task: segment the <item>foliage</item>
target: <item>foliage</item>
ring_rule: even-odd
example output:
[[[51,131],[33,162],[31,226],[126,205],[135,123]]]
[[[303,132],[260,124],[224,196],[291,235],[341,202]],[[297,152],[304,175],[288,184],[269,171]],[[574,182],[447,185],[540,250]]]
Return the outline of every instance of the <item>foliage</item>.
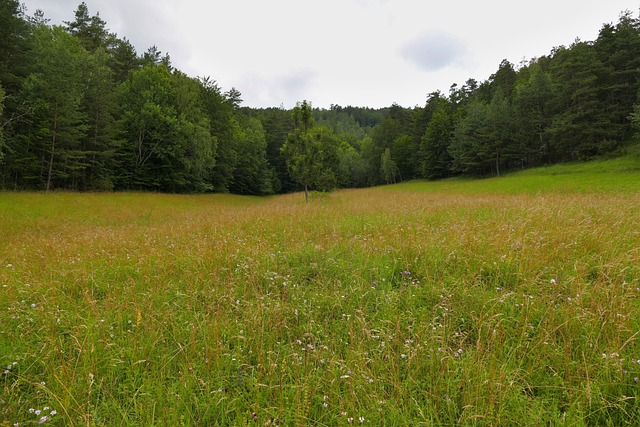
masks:
[[[27,70],[33,54],[31,51],[30,36],[31,29],[24,16],[23,8],[18,0],[0,0],[0,81],[8,93],[12,94],[18,91],[24,78],[28,72]]]
[[[4,156],[4,152],[6,149],[4,137],[4,125],[5,121],[3,117],[4,107],[5,92],[1,84],[0,87],[0,164],[1,164]]]
[[[147,65],[132,74],[131,78],[120,87],[121,94],[119,102],[122,107],[122,127],[128,139],[120,152],[123,170],[118,185],[125,188],[142,189],[160,189],[166,184],[172,169],[173,163],[177,161],[182,148],[177,144],[178,132],[178,119],[175,107],[175,92],[169,70],[163,66]]]
[[[530,166],[550,162],[551,151],[549,137],[549,129],[552,119],[553,102],[555,95],[550,74],[542,69],[541,63],[533,62],[526,70],[527,76],[516,86],[513,104],[517,130],[515,153],[523,165]]]
[[[557,112],[554,116],[550,130],[552,148],[560,159],[564,160],[587,159],[599,153],[599,144],[608,137],[607,120],[604,116],[599,100],[602,89],[599,83],[600,75],[605,71],[602,63],[597,57],[591,44],[584,42],[575,42],[570,49],[559,49],[555,54],[551,68],[552,78],[555,82],[557,94]]]
[[[228,192],[252,194],[374,185],[421,178],[440,179],[455,176],[495,176],[524,168],[622,154],[637,131],[640,84],[640,21],[628,11],[621,13],[618,22],[603,25],[595,41],[576,40],[572,45],[555,47],[550,54],[514,65],[505,58],[484,82],[470,78],[461,84],[453,83],[446,95],[439,91],[429,93],[423,106],[407,108],[394,104],[384,109],[333,105],[328,110],[308,107],[307,118],[299,118],[300,109],[242,107],[242,95],[235,87],[224,91],[211,77],[189,77],[172,64],[170,55],[155,44],[139,55],[129,40],[111,32],[99,13],[92,14],[82,1],[64,27],[51,26],[41,10],[28,18],[17,0],[0,0],[0,84],[4,91],[1,136],[0,189],[143,190],[170,192]],[[300,127],[308,119],[310,128]]]
[[[83,92],[83,69],[89,54],[83,49],[78,40],[69,35],[62,27],[49,27],[42,25],[34,29],[34,53],[37,59],[32,70],[25,82],[20,96],[26,108],[25,113],[31,124],[27,138],[30,145],[25,147],[17,146],[13,149],[24,157],[32,159],[31,167],[25,174],[24,179],[32,182],[39,188],[47,191],[56,187],[69,188],[76,188],[83,170],[86,166],[88,153],[81,149],[81,142],[86,134],[86,116],[81,107]]]
[[[474,100],[465,108],[465,117],[459,121],[455,129],[452,142],[449,148],[449,152],[452,157],[452,171],[468,175],[479,175],[487,173],[491,160],[483,156],[486,143],[489,139],[490,126],[488,122],[488,105],[482,101]]]
[[[433,114],[427,128],[421,141],[421,148],[420,153],[423,160],[421,166],[421,175],[430,179],[436,179],[448,176],[450,172],[451,157],[448,150],[450,143],[453,130],[453,123],[445,105],[440,105]]]
[[[273,194],[273,173],[269,166],[266,154],[267,145],[263,128],[261,123],[258,119],[249,118],[243,127],[242,134],[238,142],[238,160],[235,171],[235,178],[231,190],[234,194],[257,195]]]
[[[105,43],[107,38],[106,22],[99,17],[99,13],[90,18],[87,4],[83,1],[78,7],[75,13],[75,20],[71,22],[65,22],[67,31],[72,35],[79,39],[85,49],[90,52],[94,52],[101,47],[105,47]]]
[[[386,184],[396,184],[399,172],[398,167],[394,161],[391,156],[391,152],[390,148],[386,148],[384,152],[381,156],[381,168],[382,174]]]
[[[332,190],[337,185],[335,171],[338,166],[338,140],[328,127],[314,125],[311,106],[307,101],[303,101],[294,108],[292,114],[295,127],[289,134],[281,150],[283,156],[286,160],[288,170],[293,179],[305,189],[305,200],[308,200],[308,189],[316,189],[322,191]]]

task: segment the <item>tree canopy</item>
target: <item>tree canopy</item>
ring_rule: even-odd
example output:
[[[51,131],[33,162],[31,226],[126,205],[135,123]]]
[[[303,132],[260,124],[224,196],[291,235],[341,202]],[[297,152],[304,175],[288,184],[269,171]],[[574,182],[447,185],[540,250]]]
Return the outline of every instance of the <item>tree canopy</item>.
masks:
[[[392,183],[412,179],[436,179],[461,175],[501,175],[511,170],[566,161],[580,161],[625,150],[640,129],[640,21],[628,11],[621,13],[618,23],[604,23],[596,39],[553,48],[550,54],[514,65],[505,58],[485,81],[469,79],[460,85],[453,82],[448,94],[429,92],[423,106],[405,108],[395,104],[383,109],[334,105],[329,109],[313,108],[309,101],[300,102],[293,109],[275,108],[258,109],[242,106],[242,94],[235,88],[224,90],[210,77],[189,77],[172,64],[170,55],[154,44],[140,55],[128,40],[112,32],[97,11],[94,15],[83,1],[62,26],[51,25],[40,10],[29,17],[17,0],[0,0],[0,188],[21,190],[130,190],[176,192],[227,192],[258,195],[301,190],[308,191]]]

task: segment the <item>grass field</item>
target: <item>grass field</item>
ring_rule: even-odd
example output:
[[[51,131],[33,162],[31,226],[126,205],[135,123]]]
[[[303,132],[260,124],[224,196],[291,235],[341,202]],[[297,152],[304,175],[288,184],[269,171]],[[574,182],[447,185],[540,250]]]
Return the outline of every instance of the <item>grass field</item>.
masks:
[[[609,426],[640,425],[640,161],[628,159],[535,170],[495,179],[422,182],[314,196],[308,205],[301,194],[262,198],[210,195],[0,193],[0,426],[57,425],[97,426],[206,425],[314,426],[355,425],[525,425]]]

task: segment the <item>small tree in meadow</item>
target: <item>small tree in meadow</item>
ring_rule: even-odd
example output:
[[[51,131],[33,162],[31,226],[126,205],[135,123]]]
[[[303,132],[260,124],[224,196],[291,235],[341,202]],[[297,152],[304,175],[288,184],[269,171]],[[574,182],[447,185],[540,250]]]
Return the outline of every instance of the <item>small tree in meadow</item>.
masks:
[[[312,109],[310,103],[305,101],[297,104],[293,111],[293,117],[295,128],[288,136],[280,151],[286,160],[287,169],[293,180],[304,187],[306,201],[308,202],[310,187],[325,191],[335,188],[336,182],[335,171],[338,161],[338,141],[328,128],[320,126],[316,128],[312,115]]]

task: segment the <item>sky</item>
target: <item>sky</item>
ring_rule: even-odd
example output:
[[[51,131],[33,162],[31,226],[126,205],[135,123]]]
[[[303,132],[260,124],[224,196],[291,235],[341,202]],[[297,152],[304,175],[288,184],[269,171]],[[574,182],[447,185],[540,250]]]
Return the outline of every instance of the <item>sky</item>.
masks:
[[[545,0],[530,1],[506,0],[451,0],[445,1],[391,0],[85,0],[91,16],[98,12],[110,31],[130,40],[140,55],[153,45],[170,56],[173,66],[193,77],[212,77],[225,92],[233,87],[241,91],[244,107],[293,107],[298,101],[307,100],[315,107],[328,108],[333,104],[380,108],[395,103],[405,107],[423,106],[429,93],[439,90],[447,95],[453,82],[462,85],[469,77],[484,82],[495,72],[503,58],[517,65],[523,61],[549,54],[555,46],[568,46],[578,38],[584,41],[595,40],[604,23],[617,23],[621,11],[630,10],[636,18],[640,4],[637,0]],[[29,16],[40,8],[53,25],[73,20],[75,11],[82,0],[23,0]]]

